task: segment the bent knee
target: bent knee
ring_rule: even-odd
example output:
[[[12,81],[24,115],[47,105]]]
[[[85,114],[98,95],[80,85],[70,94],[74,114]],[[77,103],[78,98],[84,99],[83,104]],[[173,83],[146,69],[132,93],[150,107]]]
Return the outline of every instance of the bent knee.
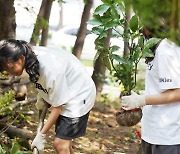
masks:
[[[57,151],[63,151],[69,149],[71,145],[71,140],[65,140],[57,138],[55,138],[54,143],[53,142],[54,147],[56,150]]]

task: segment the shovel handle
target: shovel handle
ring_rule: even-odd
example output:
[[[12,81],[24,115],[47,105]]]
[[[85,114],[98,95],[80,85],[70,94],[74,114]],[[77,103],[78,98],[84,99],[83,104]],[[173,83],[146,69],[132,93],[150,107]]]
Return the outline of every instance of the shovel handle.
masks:
[[[37,134],[43,127],[44,123],[44,119],[45,119],[48,108],[48,103],[46,102],[44,102],[44,106],[42,110],[39,110],[39,122],[37,130]],[[35,146],[33,149],[33,154],[39,154],[39,152],[37,148]]]

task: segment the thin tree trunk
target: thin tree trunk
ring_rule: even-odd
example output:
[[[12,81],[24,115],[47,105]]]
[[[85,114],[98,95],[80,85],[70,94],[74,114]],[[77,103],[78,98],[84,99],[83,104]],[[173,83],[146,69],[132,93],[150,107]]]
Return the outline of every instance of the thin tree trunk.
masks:
[[[38,14],[37,17],[35,25],[33,31],[32,36],[30,40],[30,42],[32,45],[36,45],[38,41],[39,33],[40,35],[40,30],[42,29],[43,23],[43,17],[45,13],[46,9],[45,11],[46,5],[48,0],[43,0]]]
[[[57,27],[54,29],[58,30],[62,28],[63,26],[63,4],[62,3],[64,2],[59,2],[60,10],[59,15],[59,19]]]
[[[46,20],[46,24],[47,25],[43,26],[42,32],[41,41],[40,45],[42,46],[46,46],[47,44],[48,36],[49,22],[50,14],[52,6],[53,0],[48,0],[50,1],[47,1],[45,10],[46,10],[44,14],[44,20]]]
[[[103,62],[102,55],[101,53],[95,62],[94,69],[93,73],[92,78],[96,86],[97,96],[98,99],[101,95],[101,92],[103,87],[103,83],[102,78],[106,77],[105,76],[106,67],[105,66]],[[109,45],[112,32],[112,30],[108,30],[108,34],[106,38],[104,39],[104,43],[105,47],[107,47],[108,49]]]
[[[82,52],[82,51],[84,43],[85,37],[86,37],[87,29],[87,21],[89,20],[90,12],[91,9],[93,4],[93,0],[87,0],[87,3],[85,4],[82,16],[81,21],[80,27],[77,35],[77,39],[76,39],[74,47],[72,52],[79,60]]]
[[[0,40],[4,39],[15,38],[16,23],[15,19],[15,15],[14,0],[0,0]]]
[[[124,36],[125,34],[124,41],[124,53],[123,54],[125,58],[128,54],[129,52],[129,42],[127,38],[128,38],[128,31],[127,30],[129,25],[130,15],[130,8],[125,2],[125,16],[126,18],[124,26]]]

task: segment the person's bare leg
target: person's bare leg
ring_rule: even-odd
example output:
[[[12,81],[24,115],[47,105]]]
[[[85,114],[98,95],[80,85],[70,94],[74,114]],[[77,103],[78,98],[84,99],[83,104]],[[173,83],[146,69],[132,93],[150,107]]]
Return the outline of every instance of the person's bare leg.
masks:
[[[70,150],[70,154],[74,154],[74,151],[72,147],[72,141],[71,139]]]
[[[57,153],[58,154],[71,154],[71,149],[70,151],[71,144],[71,140],[66,140],[58,138],[55,138],[54,143],[54,147]]]

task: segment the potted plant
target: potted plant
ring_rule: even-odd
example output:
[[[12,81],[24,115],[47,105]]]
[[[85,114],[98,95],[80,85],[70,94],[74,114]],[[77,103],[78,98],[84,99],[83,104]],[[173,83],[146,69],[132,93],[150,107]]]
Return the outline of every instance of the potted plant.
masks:
[[[132,16],[129,21],[129,24],[127,25],[126,17],[124,13],[125,9],[124,5],[122,2],[115,0],[113,1],[109,0],[105,0],[103,4],[97,7],[93,15],[93,19],[88,22],[94,26],[92,32],[98,35],[95,41],[96,48],[98,52],[97,53],[95,59],[100,55],[103,60],[105,65],[113,75],[117,82],[123,86],[122,95],[130,95],[132,90],[136,87],[138,68],[138,64],[143,57],[149,57],[154,56],[150,49],[152,47],[159,42],[159,39],[155,38],[145,41],[144,37],[141,31],[142,27],[140,26],[138,16],[136,15]],[[123,126],[132,126],[138,123],[142,116],[142,112],[140,108],[128,111],[126,111],[121,108],[119,112],[116,113],[116,119],[119,124]],[[107,49],[102,41],[107,35],[108,30],[112,30],[111,38],[122,39],[126,42],[128,52],[124,54],[121,54],[123,49],[121,49],[120,45],[111,45]],[[125,29],[122,33],[119,29]]]

